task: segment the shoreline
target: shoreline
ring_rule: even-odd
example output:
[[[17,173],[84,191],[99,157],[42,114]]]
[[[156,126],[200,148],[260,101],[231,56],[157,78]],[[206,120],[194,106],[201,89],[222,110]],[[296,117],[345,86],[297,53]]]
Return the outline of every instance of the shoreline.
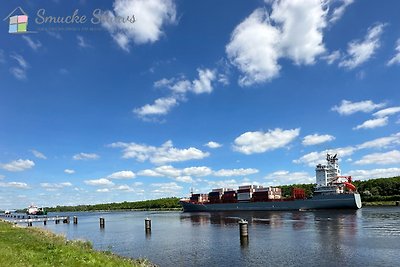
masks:
[[[108,251],[100,251],[93,249],[91,242],[84,240],[67,240],[64,236],[56,234],[50,231],[34,227],[21,227],[10,222],[0,219],[0,252],[2,256],[0,259],[0,266],[40,266],[44,265],[49,266],[122,266],[152,267],[157,266],[146,259],[134,259],[120,256]]]

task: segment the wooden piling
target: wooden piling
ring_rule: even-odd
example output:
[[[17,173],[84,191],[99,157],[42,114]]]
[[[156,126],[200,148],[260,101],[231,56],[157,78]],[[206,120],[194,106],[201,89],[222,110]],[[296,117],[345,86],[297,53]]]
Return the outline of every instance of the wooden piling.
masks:
[[[242,219],[242,220],[239,221],[239,228],[240,236],[243,237],[248,236],[248,223],[247,221]]]
[[[105,228],[105,219],[101,217],[100,220],[100,228]]]
[[[73,216],[73,224],[78,224],[78,217],[77,216]]]
[[[47,218],[44,218],[44,222],[43,220],[44,225],[47,225]]]
[[[147,231],[151,231],[151,219],[147,218],[145,220],[145,230]]]
[[[400,201],[396,201],[396,206],[400,206]]]

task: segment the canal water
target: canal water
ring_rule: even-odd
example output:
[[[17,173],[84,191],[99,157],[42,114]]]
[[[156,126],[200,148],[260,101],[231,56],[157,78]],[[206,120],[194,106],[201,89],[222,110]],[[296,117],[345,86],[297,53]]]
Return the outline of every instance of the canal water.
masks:
[[[161,266],[362,266],[400,266],[400,207],[371,208],[367,207],[356,211],[340,210],[283,212],[229,212],[207,213],[157,212],[103,212],[53,213],[48,215],[78,216],[78,224],[67,224],[48,222],[46,227],[41,222],[33,225],[46,228],[54,232],[63,234],[69,239],[89,239],[97,250],[111,251],[117,254],[133,258],[144,257]],[[240,239],[238,220],[241,218],[248,220],[249,242]],[[152,233],[146,233],[144,220],[148,217],[152,220]],[[105,217],[105,229],[99,229],[99,217]]]

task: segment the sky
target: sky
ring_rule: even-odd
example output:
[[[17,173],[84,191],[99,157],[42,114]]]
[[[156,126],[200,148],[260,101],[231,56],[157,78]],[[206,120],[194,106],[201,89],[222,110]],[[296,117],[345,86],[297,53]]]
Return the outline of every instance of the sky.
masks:
[[[338,154],[343,174],[361,180],[400,175],[400,40],[399,1],[345,0],[237,0],[203,1],[161,0],[65,1],[61,0],[25,1],[2,2],[0,13],[5,20],[0,23],[0,209],[22,208],[32,204],[46,206],[88,204],[188,196],[190,191],[207,193],[213,188],[238,186],[242,184],[277,185],[315,182],[315,164],[324,162],[327,152]],[[27,33],[9,34],[9,13],[20,6],[12,15],[28,15]]]

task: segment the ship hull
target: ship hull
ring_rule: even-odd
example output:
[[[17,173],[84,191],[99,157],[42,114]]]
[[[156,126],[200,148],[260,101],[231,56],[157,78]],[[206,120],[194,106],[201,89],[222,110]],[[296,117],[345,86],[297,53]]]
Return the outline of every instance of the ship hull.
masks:
[[[355,193],[356,194],[348,194],[326,195],[315,196],[312,198],[301,200],[272,201],[264,202],[245,202],[231,203],[199,204],[182,201],[180,202],[185,212],[200,211],[277,211],[300,210],[330,209],[358,209],[362,207],[360,195]]]

